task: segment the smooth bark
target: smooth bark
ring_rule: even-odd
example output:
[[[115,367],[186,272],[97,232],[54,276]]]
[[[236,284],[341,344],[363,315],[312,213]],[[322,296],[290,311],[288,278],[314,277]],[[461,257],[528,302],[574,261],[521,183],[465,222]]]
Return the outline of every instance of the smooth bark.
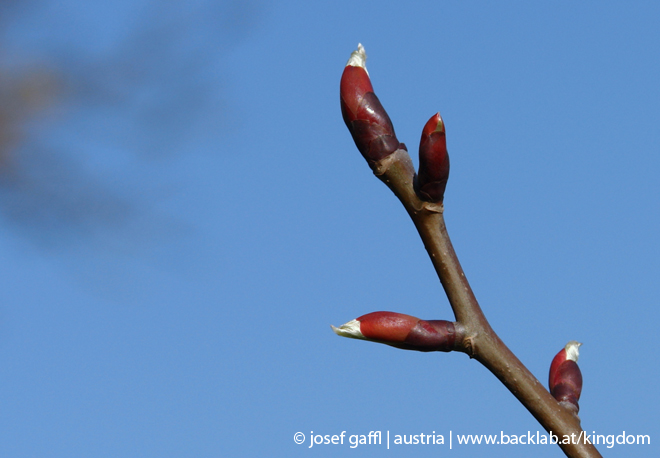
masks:
[[[392,154],[372,165],[374,174],[386,184],[400,200],[413,220],[449,300],[457,322],[462,328],[463,339],[455,344],[455,348],[480,362],[496,376],[528,410],[546,430],[559,438],[559,445],[569,458],[593,458],[602,457],[593,445],[585,442],[579,418],[567,408],[561,406],[501,340],[487,321],[475,297],[454,250],[445,225],[442,204],[424,202],[416,195],[413,185],[415,173],[411,159],[405,149],[399,149]],[[583,438],[575,442],[562,443],[563,437]]]

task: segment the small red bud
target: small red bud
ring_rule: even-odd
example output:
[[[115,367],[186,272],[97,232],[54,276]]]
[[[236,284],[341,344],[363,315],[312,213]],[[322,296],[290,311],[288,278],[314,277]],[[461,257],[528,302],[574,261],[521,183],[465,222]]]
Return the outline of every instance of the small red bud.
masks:
[[[554,358],[551,364],[549,375],[549,386],[550,392],[557,401],[563,406],[577,414],[579,410],[578,402],[581,394],[582,386],[582,375],[577,363],[579,355],[579,348],[582,344],[575,341],[570,341]]]
[[[343,118],[353,138],[358,149],[370,165],[388,156],[398,149],[402,147],[396,137],[391,120],[375,94],[366,67],[366,52],[360,43],[357,50],[353,52],[343,72],[340,84],[340,101]]]
[[[334,332],[341,336],[367,340],[382,343],[403,349],[422,351],[441,351],[448,352],[453,350],[456,337],[455,323],[443,320],[422,320],[413,316],[392,312],[370,312],[337,328],[332,326]]]
[[[422,133],[419,150],[419,173],[417,177],[416,186],[418,194],[422,200],[440,203],[443,201],[444,194],[449,174],[449,158],[446,146],[445,128],[444,123],[439,113],[431,117],[424,127]]]

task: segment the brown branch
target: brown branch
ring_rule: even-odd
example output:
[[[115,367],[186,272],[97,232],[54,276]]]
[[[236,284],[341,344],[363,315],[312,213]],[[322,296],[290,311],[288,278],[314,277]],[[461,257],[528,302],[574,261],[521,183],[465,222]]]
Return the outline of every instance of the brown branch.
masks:
[[[501,340],[489,324],[480,307],[459,262],[446,229],[443,214],[443,205],[421,201],[414,191],[413,182],[416,174],[407,150],[399,149],[390,155],[372,165],[375,175],[385,183],[400,200],[408,212],[419,233],[449,300],[457,322],[463,329],[463,338],[455,347],[481,363],[497,377],[540,423],[546,430],[559,438],[559,445],[569,458],[594,458],[602,456],[593,445],[585,443],[579,418],[566,408],[561,406]],[[569,443],[563,443],[563,437],[574,437]]]

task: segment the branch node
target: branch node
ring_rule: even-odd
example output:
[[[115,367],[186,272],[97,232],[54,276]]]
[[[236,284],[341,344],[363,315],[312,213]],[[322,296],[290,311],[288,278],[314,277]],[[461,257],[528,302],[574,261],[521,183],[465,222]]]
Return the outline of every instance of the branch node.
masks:
[[[384,175],[393,164],[402,160],[409,159],[408,151],[403,148],[399,148],[391,154],[382,159],[372,163],[370,163],[374,174],[378,177]]]
[[[474,357],[474,352],[473,337],[466,337],[463,341],[462,351],[465,352],[472,360]]]
[[[431,213],[437,213],[442,214],[444,211],[444,206],[442,202],[437,203],[422,201],[422,209],[427,211]]]

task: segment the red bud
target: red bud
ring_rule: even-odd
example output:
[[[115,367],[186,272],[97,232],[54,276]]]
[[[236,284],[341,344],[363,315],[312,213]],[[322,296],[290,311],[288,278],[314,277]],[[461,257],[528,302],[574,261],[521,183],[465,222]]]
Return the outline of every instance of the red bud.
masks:
[[[446,146],[445,128],[444,123],[439,113],[437,113],[431,117],[424,127],[422,133],[419,150],[419,172],[416,183],[417,192],[421,199],[432,202],[442,203],[449,174],[449,158]]]
[[[579,355],[579,348],[582,344],[575,341],[570,341],[554,358],[551,364],[549,375],[549,386],[550,392],[553,396],[560,404],[576,413],[579,411],[578,401],[580,397],[582,388],[582,375],[577,363]]]
[[[366,52],[360,43],[357,50],[352,53],[342,75],[340,86],[340,99],[343,118],[353,138],[358,149],[368,162],[372,164],[388,156],[401,147],[396,137],[391,120],[375,94],[366,67]]]
[[[337,328],[333,327],[334,332],[341,336],[373,341],[386,344],[403,349],[422,351],[441,351],[448,352],[453,350],[456,337],[455,323],[443,320],[424,320],[408,315],[392,312],[372,312],[349,322]]]

